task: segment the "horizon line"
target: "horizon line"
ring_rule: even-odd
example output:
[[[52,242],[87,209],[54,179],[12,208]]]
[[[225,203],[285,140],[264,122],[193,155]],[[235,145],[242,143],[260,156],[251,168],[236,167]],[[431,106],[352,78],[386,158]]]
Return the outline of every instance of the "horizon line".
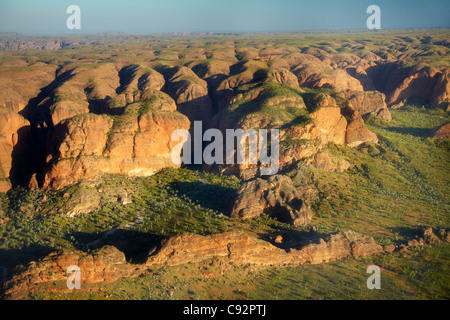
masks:
[[[366,28],[349,28],[341,29],[327,28],[288,30],[260,31],[179,31],[157,32],[135,32],[115,31],[83,32],[75,31],[71,33],[41,33],[37,34],[11,31],[0,31],[0,35],[32,36],[33,37],[58,36],[64,37],[67,36],[81,36],[104,35],[112,34],[119,35],[159,35],[157,36],[166,35],[234,35],[257,34],[281,34],[304,33],[338,33],[353,32],[382,33],[386,31],[390,32],[395,31],[433,30],[450,29],[450,26],[436,26],[434,27],[412,27],[390,28],[384,28],[377,30],[370,30]]]

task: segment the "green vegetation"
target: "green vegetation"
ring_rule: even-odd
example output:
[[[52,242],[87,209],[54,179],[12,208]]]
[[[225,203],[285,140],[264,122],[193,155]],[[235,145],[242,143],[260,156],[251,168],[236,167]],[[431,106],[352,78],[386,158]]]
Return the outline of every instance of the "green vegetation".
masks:
[[[263,231],[270,226],[279,227],[284,225],[277,221],[266,217],[247,221],[241,221],[228,218],[222,214],[231,193],[239,187],[239,181],[235,177],[219,175],[185,169],[165,169],[154,176],[124,179],[119,175],[106,175],[102,183],[95,187],[78,184],[61,191],[28,191],[19,187],[5,194],[0,194],[0,265],[10,268],[42,257],[52,251],[59,249],[84,249],[87,244],[104,236],[107,231],[117,228],[122,228],[129,223],[139,220],[135,225],[108,238],[112,242],[118,241],[124,236],[139,239],[154,236],[164,237],[171,236],[184,232],[189,232],[204,235],[226,231],[234,228]],[[78,195],[85,196],[83,201],[87,202],[85,194],[92,191],[101,195],[101,205],[91,213],[73,217],[66,216],[69,202],[78,203]],[[117,199],[126,189],[133,203],[123,206]],[[145,252],[138,251],[129,255],[130,260]]]
[[[286,128],[294,126],[302,127],[314,121],[309,114],[319,109],[318,103],[323,99],[323,92],[329,93],[327,89],[300,89],[293,88],[288,85],[271,82],[262,82],[262,83],[239,86],[238,93],[243,97],[227,107],[227,112],[226,116],[235,119],[243,119],[251,123],[253,127],[258,127],[258,122],[266,121],[270,123],[269,127],[278,128]]]
[[[62,191],[27,191],[23,189],[14,189],[6,195],[2,193],[1,206],[3,222],[0,226],[0,265],[11,267],[28,259],[38,257],[52,250],[63,248],[75,248],[84,245],[94,238],[98,238],[105,232],[136,220],[138,212],[143,211],[143,223],[135,226],[135,231],[153,233],[166,236],[182,232],[191,232],[205,234],[223,231],[227,227],[226,218],[211,219],[219,213],[214,210],[224,205],[212,200],[211,195],[226,201],[226,194],[237,188],[237,181],[230,177],[218,177],[210,174],[182,169],[178,170],[168,169],[152,177],[123,180],[120,176],[107,176],[101,184],[95,188],[79,184]],[[103,200],[100,208],[91,213],[74,218],[64,216],[65,203],[71,199],[63,195],[72,196],[77,193],[82,193],[94,189],[103,191]],[[118,193],[124,189],[122,182],[126,183],[124,188],[132,192],[132,204],[124,206],[117,201]],[[113,189],[112,194],[104,194]],[[18,251],[17,256],[11,253]],[[79,238],[73,238],[77,233]]]

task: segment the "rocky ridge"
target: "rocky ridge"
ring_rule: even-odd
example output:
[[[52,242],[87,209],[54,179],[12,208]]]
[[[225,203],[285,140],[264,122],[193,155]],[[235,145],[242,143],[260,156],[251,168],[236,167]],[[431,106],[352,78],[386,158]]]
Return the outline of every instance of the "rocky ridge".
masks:
[[[432,228],[422,230],[422,236],[416,240],[410,240],[407,244],[382,246],[376,243],[373,238],[351,231],[321,236],[313,236],[307,239],[289,239],[289,241],[278,240],[273,243],[260,239],[254,235],[241,231],[230,231],[209,236],[204,236],[192,234],[183,234],[163,240],[160,245],[149,251],[147,260],[141,264],[134,264],[127,262],[124,254],[115,247],[107,245],[92,253],[64,250],[51,253],[39,261],[30,263],[26,266],[19,266],[18,270],[10,280],[3,284],[4,296],[10,299],[19,299],[39,290],[43,285],[55,283],[65,283],[68,276],[66,271],[69,266],[76,265],[81,269],[81,286],[103,282],[110,283],[126,277],[137,277],[149,269],[156,269],[166,266],[173,266],[188,263],[195,263],[211,259],[223,259],[227,262],[239,265],[282,266],[325,263],[345,258],[352,257],[356,259],[382,253],[391,253],[395,251],[404,253],[409,249],[426,244],[438,244],[442,241],[450,241],[449,232],[444,229],[434,231]],[[69,292],[69,289],[58,289],[54,288],[63,292]]]

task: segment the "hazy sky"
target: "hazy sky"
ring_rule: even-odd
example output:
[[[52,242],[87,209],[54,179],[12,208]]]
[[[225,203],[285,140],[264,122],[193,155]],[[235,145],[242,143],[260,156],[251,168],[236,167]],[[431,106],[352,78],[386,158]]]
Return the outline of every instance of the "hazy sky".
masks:
[[[450,27],[450,0],[277,0],[135,0],[119,1],[113,0],[0,0],[0,32],[16,32],[32,34],[60,34],[110,32],[145,33],[180,32],[247,32],[270,31],[295,31],[315,29],[366,29],[366,21],[369,16],[366,12],[368,6],[374,4],[381,8],[381,29],[419,27]],[[81,30],[68,30],[65,22],[69,16],[66,12],[66,8],[73,3],[81,8]]]

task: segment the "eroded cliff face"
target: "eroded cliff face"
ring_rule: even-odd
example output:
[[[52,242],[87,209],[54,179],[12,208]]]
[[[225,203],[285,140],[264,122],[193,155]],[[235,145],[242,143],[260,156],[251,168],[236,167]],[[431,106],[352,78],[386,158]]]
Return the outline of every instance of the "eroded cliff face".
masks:
[[[31,150],[39,149],[34,157],[39,159],[28,159],[29,162],[39,162],[40,169],[33,165],[35,171],[27,176],[32,188],[40,187],[46,189],[58,189],[84,180],[92,182],[99,181],[103,173],[119,173],[127,175],[150,175],[165,167],[175,166],[171,158],[171,151],[176,142],[171,141],[171,133],[177,129],[188,129],[190,125],[188,118],[177,111],[177,105],[171,97],[160,90],[165,85],[164,76],[148,67],[139,65],[128,65],[124,66],[107,63],[103,64],[93,64],[67,65],[57,70],[54,80],[42,89],[40,94],[33,98],[25,113],[30,122],[12,110],[23,110],[22,105],[11,100],[8,108],[2,107],[5,136],[2,153],[2,178],[9,178],[12,166],[21,167],[19,155],[26,146]],[[2,190],[7,191],[11,185],[9,181],[2,179]],[[31,138],[24,137],[28,133],[35,137]],[[19,182],[23,184],[26,179],[21,177]],[[13,148],[17,145],[15,153],[13,160]],[[17,138],[20,130],[21,139]],[[36,76],[32,72],[31,79]]]
[[[175,129],[189,129],[189,120],[183,115],[177,112],[174,105],[168,106],[157,99],[148,109],[136,103],[126,106],[124,114],[115,118],[107,115],[83,114],[63,121],[57,125],[49,136],[47,142],[48,153],[47,166],[42,188],[59,189],[82,180],[99,181],[103,173],[118,173],[133,176],[144,176],[151,175],[163,168],[176,166],[173,162],[171,156],[172,148],[178,143],[171,140],[171,134]],[[169,109],[164,111],[156,107]]]
[[[253,128],[275,128],[279,129],[280,150],[279,155],[279,164],[280,170],[293,163],[312,156],[318,152],[330,142],[335,144],[356,147],[365,143],[377,143],[378,139],[375,134],[366,128],[360,112],[364,110],[359,105],[349,101],[336,92],[328,90],[312,90],[298,89],[275,82],[273,78],[267,77],[255,84],[251,82],[245,82],[238,87],[237,93],[220,112],[214,116],[212,127],[219,128],[225,137],[227,129],[242,129],[246,131]],[[227,173],[236,173],[245,180],[256,176],[261,166],[252,164],[247,161],[242,164],[210,166],[205,166],[206,169]],[[390,117],[389,111],[384,104],[384,107],[373,106],[373,111],[368,108],[364,109],[366,114],[382,115],[381,110],[386,110]]]
[[[386,95],[386,104],[390,107],[394,108],[402,106],[409,103],[428,105],[435,108],[440,108],[449,111],[449,102],[450,104],[449,91],[450,87],[449,80],[449,68],[440,68],[440,69],[423,66],[405,66],[400,62],[383,65],[382,63],[367,70],[368,74],[374,79],[375,87]]]
[[[17,180],[13,182],[23,182],[28,179],[27,175],[31,169],[29,163],[29,157],[33,155],[33,148],[30,144],[30,125],[28,121],[20,115],[9,109],[4,107],[0,107],[0,192],[7,192],[11,187],[11,176]]]
[[[363,117],[372,115],[389,121],[391,117],[388,107],[396,107],[414,101],[449,110],[449,69],[442,64],[432,68],[421,62],[432,56],[429,48],[435,48],[438,55],[444,55],[445,42],[419,43],[413,46],[417,50],[410,53],[408,45],[398,50],[387,47],[375,50],[350,47],[347,43],[326,44],[319,46],[296,46],[274,47],[273,43],[259,45],[226,41],[211,47],[181,43],[149,44],[144,58],[112,55],[102,60],[91,58],[69,59],[65,58],[44,62],[15,59],[2,61],[0,67],[0,104],[12,113],[8,116],[16,127],[5,125],[3,130],[2,165],[0,178],[3,192],[12,184],[25,184],[32,176],[31,187],[60,188],[83,180],[96,181],[105,173],[117,173],[133,175],[149,175],[164,167],[173,166],[169,153],[175,144],[171,142],[171,133],[177,129],[192,128],[193,121],[203,121],[203,129],[218,128],[224,134],[227,129],[280,129],[280,169],[298,161],[302,161],[315,155],[329,142],[353,147],[378,141],[377,136],[365,127]],[[257,176],[260,167],[246,163],[236,165],[204,165],[204,169],[236,174],[245,179]],[[26,148],[33,151],[28,152],[31,164],[13,163]],[[12,133],[19,137],[14,143],[11,139]],[[19,172],[26,172],[20,177],[13,177]],[[419,49],[424,51],[420,56],[416,54]]]
[[[189,118],[191,122],[196,121],[203,121],[206,123],[212,118],[213,112],[212,102],[208,94],[207,82],[199,78],[190,68],[182,66],[176,66],[171,68],[169,67],[159,69],[164,76],[165,76],[166,82],[164,89],[174,100],[178,107],[178,110]]]

